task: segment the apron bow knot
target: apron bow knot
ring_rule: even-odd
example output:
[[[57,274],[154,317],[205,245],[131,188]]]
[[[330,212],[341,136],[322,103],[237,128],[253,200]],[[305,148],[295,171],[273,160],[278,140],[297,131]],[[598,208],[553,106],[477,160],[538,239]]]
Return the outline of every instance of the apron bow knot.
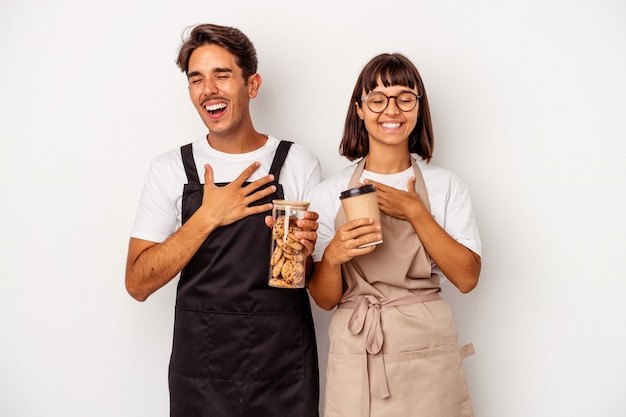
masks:
[[[381,351],[383,343],[383,335],[380,318],[381,314],[380,310],[382,305],[375,297],[369,296],[364,296],[359,298],[357,305],[354,309],[349,322],[349,329],[352,334],[356,335],[364,331],[365,337],[365,348],[368,353],[373,355],[377,354]]]

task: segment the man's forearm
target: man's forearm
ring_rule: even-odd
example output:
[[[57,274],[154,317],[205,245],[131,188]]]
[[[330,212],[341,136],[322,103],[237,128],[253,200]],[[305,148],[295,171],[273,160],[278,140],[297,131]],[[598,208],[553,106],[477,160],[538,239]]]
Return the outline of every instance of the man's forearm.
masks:
[[[126,287],[132,297],[142,302],[149,296],[172,280],[188,263],[215,227],[200,227],[192,216],[187,223],[165,241],[161,243],[149,242],[131,238],[129,246],[129,257],[127,262],[126,279]]]

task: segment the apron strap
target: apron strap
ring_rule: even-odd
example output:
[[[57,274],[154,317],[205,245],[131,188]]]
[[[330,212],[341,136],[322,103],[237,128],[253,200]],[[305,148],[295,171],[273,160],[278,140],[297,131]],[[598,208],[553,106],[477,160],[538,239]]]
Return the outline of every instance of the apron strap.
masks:
[[[289,141],[281,141],[279,144],[274,157],[269,173],[274,175],[276,183],[279,183],[279,175],[290,148],[293,142]]]
[[[192,148],[192,144],[190,143],[181,147],[181,154],[185,171],[187,178],[188,184],[196,184],[200,183],[193,155]]]
[[[423,176],[421,170],[418,166],[416,160],[411,156],[411,160],[416,180],[415,185],[419,197],[425,207],[430,214],[431,212],[430,204],[427,190]]]
[[[475,354],[475,352],[472,342],[461,347],[461,356],[463,359],[467,357]]]
[[[349,183],[348,188],[352,188],[356,187],[364,168],[366,158],[365,157],[360,160],[351,177]]]

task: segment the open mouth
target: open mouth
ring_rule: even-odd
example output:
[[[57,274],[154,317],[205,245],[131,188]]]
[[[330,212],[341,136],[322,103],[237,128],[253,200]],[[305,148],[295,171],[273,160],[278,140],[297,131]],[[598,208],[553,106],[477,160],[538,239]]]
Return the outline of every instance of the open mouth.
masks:
[[[402,125],[401,124],[400,122],[383,122],[385,123],[381,123],[381,125],[383,128],[392,129],[398,128]]]
[[[205,110],[211,114],[214,115],[218,114],[225,110],[227,108],[227,104],[223,102],[218,103],[209,105],[205,105]]]

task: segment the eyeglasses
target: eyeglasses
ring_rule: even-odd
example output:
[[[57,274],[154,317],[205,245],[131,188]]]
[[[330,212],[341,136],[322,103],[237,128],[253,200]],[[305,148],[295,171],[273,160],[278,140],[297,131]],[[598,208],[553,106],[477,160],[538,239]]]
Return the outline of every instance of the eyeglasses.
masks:
[[[365,102],[370,110],[375,113],[382,113],[388,106],[390,99],[394,99],[399,110],[406,112],[412,111],[416,106],[419,99],[421,99],[421,95],[418,95],[412,92],[404,91],[395,96],[388,96],[379,92],[374,92],[369,94],[360,100]]]

